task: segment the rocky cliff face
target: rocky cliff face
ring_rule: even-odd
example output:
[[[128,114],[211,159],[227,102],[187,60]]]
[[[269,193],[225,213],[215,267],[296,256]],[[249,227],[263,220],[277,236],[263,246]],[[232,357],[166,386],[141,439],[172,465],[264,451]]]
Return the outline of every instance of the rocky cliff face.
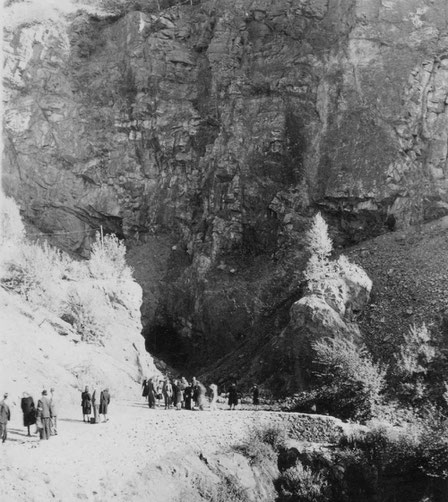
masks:
[[[448,207],[447,157],[448,153],[448,13],[445,0],[275,0],[213,0],[111,16],[75,11],[52,20],[15,25],[6,22],[3,187],[20,202],[24,216],[63,246],[86,256],[96,228],[125,237],[146,294],[143,312],[148,347],[161,355],[175,352],[179,363],[209,363],[255,336],[263,346],[270,333],[279,333],[288,321],[288,307],[301,296],[292,273],[303,265],[302,236],[310,215],[319,207],[332,225],[334,241],[341,246],[399,227],[444,215]]]

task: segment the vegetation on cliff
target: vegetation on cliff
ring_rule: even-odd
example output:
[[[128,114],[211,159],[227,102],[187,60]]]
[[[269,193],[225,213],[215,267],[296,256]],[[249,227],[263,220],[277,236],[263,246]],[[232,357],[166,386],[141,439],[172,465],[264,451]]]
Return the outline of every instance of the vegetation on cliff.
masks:
[[[32,241],[26,237],[18,209],[13,200],[2,197],[0,220],[1,224],[0,261],[1,330],[0,335],[4,359],[2,363],[2,382],[11,393],[59,383],[67,387],[64,400],[78,399],[78,389],[85,385],[108,385],[113,393],[119,395],[130,391],[132,396],[137,390],[133,388],[143,375],[158,374],[150,356],[145,352],[140,319],[141,289],[134,281],[131,269],[125,264],[125,246],[114,236],[99,236],[93,246],[90,260],[79,261],[44,242]],[[19,361],[27,361],[26,367]]]
[[[25,238],[19,213],[12,199],[7,198],[2,206],[2,268],[1,285],[9,291],[20,294],[24,300],[36,306],[45,307],[74,327],[82,341],[100,344],[107,333],[107,326],[113,310],[119,306],[127,308],[134,314],[139,305],[132,305],[134,285],[132,271],[126,263],[125,257],[126,247],[113,235],[102,236],[98,233],[92,247],[90,260],[86,261],[75,260],[65,253],[51,246],[47,242],[31,241]]]

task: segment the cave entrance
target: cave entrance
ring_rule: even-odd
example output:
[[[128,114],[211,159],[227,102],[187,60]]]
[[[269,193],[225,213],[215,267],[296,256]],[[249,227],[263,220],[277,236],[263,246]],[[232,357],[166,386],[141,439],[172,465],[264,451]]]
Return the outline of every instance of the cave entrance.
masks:
[[[164,361],[168,364],[178,369],[182,369],[186,367],[188,363],[188,352],[184,342],[178,332],[173,327],[165,325],[157,325],[148,327],[143,330],[143,335],[145,339],[145,346],[147,351],[152,355]]]

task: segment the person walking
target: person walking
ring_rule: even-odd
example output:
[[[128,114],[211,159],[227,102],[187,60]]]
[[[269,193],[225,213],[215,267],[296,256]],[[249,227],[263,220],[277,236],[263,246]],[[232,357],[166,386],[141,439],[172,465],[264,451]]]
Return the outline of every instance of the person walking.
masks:
[[[171,406],[173,393],[173,388],[171,383],[168,377],[166,377],[163,384],[162,391],[164,399],[165,407],[165,409],[167,409]]]
[[[152,378],[150,378],[147,382],[146,390],[147,394],[148,404],[149,408],[154,409],[156,405],[156,392]]]
[[[90,422],[91,408],[91,397],[88,386],[86,386],[84,391],[82,393],[81,398],[81,402],[83,417],[83,422],[87,422],[88,423]]]
[[[238,393],[237,388],[235,383],[232,383],[228,392],[228,399],[229,409],[231,410],[235,410],[237,405],[238,405]]]
[[[0,436],[3,444],[6,442],[7,436],[7,426],[9,420],[10,422],[11,416],[10,409],[6,401],[8,397],[8,393],[5,393],[1,402],[0,400]]]
[[[197,408],[202,412],[205,408],[206,398],[205,393],[206,395],[206,389],[204,385],[198,380],[196,380],[196,390]]]
[[[101,392],[100,399],[99,414],[104,416],[103,417],[103,421],[106,422],[108,421],[108,406],[110,403],[110,395],[108,389],[106,388]]]
[[[211,392],[210,410],[212,411],[216,411],[217,408],[216,403],[217,398],[218,394],[218,388],[216,384],[212,383],[213,384],[210,384],[209,388]]]
[[[57,417],[58,409],[57,404],[57,399],[55,396],[55,389],[52,387],[50,390],[50,403],[51,425],[51,435],[56,435],[58,434],[57,429]]]
[[[155,388],[155,393],[158,405],[161,406],[162,404],[161,402],[163,398],[162,385],[158,379]]]
[[[40,439],[44,439],[49,440],[51,433],[51,405],[50,400],[47,395],[47,390],[43,389],[41,398],[38,402],[38,406],[37,407],[42,426],[40,430]]]
[[[192,395],[193,405],[192,409],[197,409],[199,406],[199,389],[198,382],[195,376],[192,379]]]
[[[184,398],[184,390],[182,382],[179,380],[175,380],[173,387],[174,401],[175,406],[177,410],[181,410],[182,409],[182,405]]]
[[[36,410],[34,401],[32,397],[25,391],[21,400],[21,407],[23,414],[23,423],[24,427],[27,427],[28,432],[27,436],[31,436],[30,430],[30,426],[36,423]]]
[[[144,397],[146,399],[148,396],[148,384],[149,380],[145,378],[142,383],[142,397]]]
[[[92,401],[91,399],[94,417],[94,422],[95,424],[99,423],[99,417],[100,397],[100,393],[97,388],[95,388],[92,394]]]
[[[252,397],[253,405],[255,405],[255,406],[259,405],[259,390],[257,385],[255,384],[254,384],[251,390],[252,390]]]
[[[192,395],[193,391],[191,386],[187,381],[187,384],[184,390],[184,397],[185,409],[187,410],[191,410],[192,408]]]

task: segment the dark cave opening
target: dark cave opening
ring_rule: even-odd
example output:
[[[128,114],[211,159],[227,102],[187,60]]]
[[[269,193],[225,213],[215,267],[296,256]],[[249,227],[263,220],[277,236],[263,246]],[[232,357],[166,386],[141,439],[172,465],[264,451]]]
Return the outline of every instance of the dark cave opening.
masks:
[[[142,333],[145,339],[145,347],[148,352],[154,356],[161,359],[170,365],[179,368],[183,368],[187,365],[188,359],[188,352],[184,341],[178,332],[173,327],[166,325],[154,325],[145,328]]]

